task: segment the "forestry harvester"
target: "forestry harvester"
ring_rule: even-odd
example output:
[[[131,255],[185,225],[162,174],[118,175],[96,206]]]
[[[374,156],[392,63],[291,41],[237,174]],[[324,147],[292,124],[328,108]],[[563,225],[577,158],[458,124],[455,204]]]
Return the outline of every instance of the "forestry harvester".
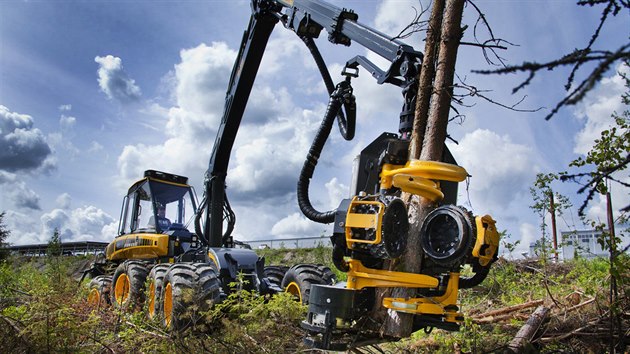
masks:
[[[458,303],[458,289],[475,286],[484,280],[497,255],[499,239],[494,220],[489,216],[474,216],[464,208],[456,206],[457,184],[467,177],[466,169],[459,167],[446,147],[441,162],[409,159],[409,146],[423,55],[412,47],[360,23],[356,13],[318,0],[251,0],[252,14],[234,65],[227,90],[224,110],[205,178],[203,197],[199,203],[186,177],[150,170],[130,188],[123,200],[118,235],[107,247],[105,258],[91,269],[90,301],[109,301],[115,306],[139,306],[147,299],[149,316],[157,316],[168,328],[183,329],[190,322],[183,314],[193,304],[207,306],[219,302],[232,291],[230,284],[240,279],[245,287],[265,295],[287,290],[309,305],[307,317],[301,325],[307,332],[306,342],[311,346],[324,349],[339,349],[385,339],[371,325],[375,311],[383,308],[413,315],[413,330],[437,328],[457,330],[463,319]],[[270,35],[278,22],[297,34],[311,52],[329,94],[328,107],[306,158],[297,185],[298,204],[305,216],[316,222],[333,225],[331,260],[339,270],[347,273],[347,281],[334,284],[334,275],[326,266],[303,264],[287,268],[265,267],[264,259],[232,238],[235,216],[226,195],[226,178],[231,151]],[[355,163],[350,198],[342,200],[337,209],[322,212],[314,209],[309,196],[309,185],[323,148],[336,120],[343,138],[351,141],[355,131],[356,107],[351,80],[359,75],[359,66],[370,73],[378,83],[400,86],[404,100],[398,120],[398,133],[383,133],[364,149]],[[400,257],[406,248],[409,231],[409,219],[402,193],[421,196],[438,206],[423,220],[421,231],[421,270],[417,273],[387,270],[388,265]],[[364,56],[358,55],[348,60],[342,72],[343,79],[335,85],[314,41],[324,28],[331,43],[350,46],[353,41],[390,62],[384,71]],[[403,298],[376,295],[383,289],[411,288],[417,295]],[[466,264],[472,268],[472,277],[462,277],[459,273]],[[185,292],[192,292],[193,297],[181,295]]]

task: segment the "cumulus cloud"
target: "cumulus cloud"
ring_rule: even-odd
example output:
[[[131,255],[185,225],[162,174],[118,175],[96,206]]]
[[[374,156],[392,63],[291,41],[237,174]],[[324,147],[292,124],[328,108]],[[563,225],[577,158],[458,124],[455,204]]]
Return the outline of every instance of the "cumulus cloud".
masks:
[[[614,120],[611,116],[613,112],[621,113],[625,108],[620,98],[625,91],[625,81],[621,75],[615,74],[615,75],[601,80],[598,87],[585,98],[581,106],[575,113],[576,117],[581,121],[584,121],[584,126],[575,138],[574,152],[578,154],[586,155],[590,150],[594,144],[594,140],[600,137],[601,132],[614,124]],[[620,72],[630,73],[630,69],[626,66],[619,66],[617,71]]]
[[[515,256],[519,256],[525,253],[529,253],[529,248],[530,244],[541,238],[540,234],[540,230],[536,226],[529,223],[523,223],[519,226],[520,240],[520,244],[516,246],[515,251]]]
[[[70,104],[63,104],[58,107],[59,110],[63,112],[64,111],[71,111],[72,109],[72,105]]]
[[[71,196],[67,193],[63,193],[57,197],[56,202],[57,206],[62,209],[66,210],[70,209],[71,203]]]
[[[60,126],[62,130],[62,132],[66,132],[73,128],[76,123],[76,118],[71,116],[62,115],[59,121]]]
[[[129,78],[128,74],[124,71],[121,58],[110,55],[104,57],[96,56],[94,61],[99,64],[98,75],[98,82],[101,90],[109,99],[118,101],[123,103],[127,103],[137,101],[141,96],[141,91],[133,79]]]
[[[93,153],[96,152],[101,151],[105,148],[101,144],[95,141],[92,141],[88,150],[89,153]]]
[[[448,145],[460,165],[467,169],[468,173],[472,176],[470,186],[471,199],[474,205],[480,203],[486,208],[492,206],[499,208],[506,206],[519,194],[526,193],[530,184],[538,168],[535,163],[532,149],[526,146],[513,143],[508,135],[501,136],[489,130],[479,129],[465,135],[458,145]]]
[[[271,228],[271,234],[277,237],[309,237],[318,236],[329,227],[317,224],[307,219],[302,215],[298,213],[293,213],[280,220]]]
[[[345,199],[349,197],[349,187],[343,184],[338,181],[337,177],[333,177],[330,181],[325,184],[326,189],[328,193],[329,201],[330,201],[329,206],[331,209],[335,209],[340,205],[341,200]]]
[[[24,171],[39,169],[47,170],[54,167],[55,163],[52,154],[51,148],[42,132],[38,129],[33,127],[35,122],[31,116],[10,111],[7,107],[0,105],[0,169],[11,172]]]
[[[40,203],[40,198],[38,194],[27,186],[25,182],[19,179],[17,174],[0,170],[0,185],[5,185],[5,194],[8,200],[10,200],[16,208],[28,210],[41,210]]]
[[[163,143],[154,145],[139,144],[125,146],[118,158],[118,166],[121,182],[125,185],[138,178],[144,170],[156,168],[193,177],[202,176],[206,168],[214,137],[221,118],[225,97],[225,92],[236,53],[224,43],[214,42],[210,46],[203,44],[180,52],[181,62],[175,65],[174,72],[170,73],[168,83],[172,89],[175,105],[171,107],[162,107],[154,105],[148,108],[154,114],[165,117],[165,126],[157,126],[156,129],[164,132],[168,138]]]
[[[14,185],[12,190],[8,193],[13,201],[14,205],[18,208],[30,209],[35,210],[41,210],[40,202],[40,198],[38,194],[31,189],[27,187],[24,182],[19,182]]]
[[[27,213],[10,209],[6,211],[5,218],[2,220],[6,223],[7,229],[11,231],[11,233],[7,239],[8,243],[16,245],[25,244],[34,244],[47,242],[50,237],[44,239],[43,240],[39,231],[41,227],[38,219],[32,217],[31,213]]]
[[[52,235],[55,229],[59,231],[62,241],[84,241],[89,240],[110,241],[116,234],[103,234],[104,230],[108,232],[112,230],[111,224],[116,224],[115,219],[100,209],[93,206],[84,206],[73,210],[65,209],[55,209],[41,216],[42,231],[41,234],[43,239]]]
[[[378,8],[377,13],[374,21],[376,29],[388,34],[393,35],[400,33],[400,31],[408,26],[413,21],[416,16],[426,9],[421,6],[423,6],[422,1],[412,0],[383,0]],[[411,45],[415,46],[419,43],[419,39],[422,36],[412,36],[405,39],[405,42]],[[426,12],[420,20],[428,20],[430,12]],[[418,43],[409,42],[417,38],[418,39]]]

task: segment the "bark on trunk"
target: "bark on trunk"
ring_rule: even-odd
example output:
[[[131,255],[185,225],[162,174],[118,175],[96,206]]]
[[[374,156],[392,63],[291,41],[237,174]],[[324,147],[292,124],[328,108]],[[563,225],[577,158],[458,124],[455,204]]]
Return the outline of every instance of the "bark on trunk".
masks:
[[[425,50],[425,55],[420,78],[413,130],[410,145],[410,158],[426,160],[440,161],[446,135],[457,51],[462,34],[461,22],[464,0],[435,0],[432,12]],[[422,252],[419,240],[421,223],[433,207],[429,202],[417,197],[410,198],[403,195],[408,204],[410,227],[407,248],[402,257],[402,270],[408,272],[419,272],[421,268]],[[414,316],[389,310],[382,329],[384,335],[399,337],[405,337],[411,334]],[[409,297],[414,295],[411,289],[394,289],[389,296],[398,297]],[[437,64],[434,63],[437,56]]]
[[[531,343],[532,339],[547,317],[549,313],[549,308],[540,305],[530,317],[523,327],[519,330],[514,338],[510,343],[508,347],[511,352],[518,353],[523,352],[525,346]]]

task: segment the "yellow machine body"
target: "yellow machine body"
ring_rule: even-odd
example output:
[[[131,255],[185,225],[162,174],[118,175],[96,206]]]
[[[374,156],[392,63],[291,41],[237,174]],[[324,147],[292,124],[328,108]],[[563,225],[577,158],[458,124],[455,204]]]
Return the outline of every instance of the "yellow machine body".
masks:
[[[164,234],[146,233],[139,233],[120,236],[114,239],[106,248],[106,256],[108,260],[135,259],[154,259],[168,255],[169,247],[169,236]]]

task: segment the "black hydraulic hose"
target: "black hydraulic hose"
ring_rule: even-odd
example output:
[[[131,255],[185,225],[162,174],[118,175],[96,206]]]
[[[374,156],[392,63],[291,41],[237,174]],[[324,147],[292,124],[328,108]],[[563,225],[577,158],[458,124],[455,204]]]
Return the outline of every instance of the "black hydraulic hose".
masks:
[[[338,110],[337,119],[340,132],[343,138],[348,141],[353,139],[354,137],[356,125],[356,107],[354,102],[344,102],[343,106],[346,113],[345,116],[342,110]],[[316,64],[321,75],[329,95],[332,95],[335,89],[335,86],[325,63],[313,39],[307,36],[299,36],[303,41],[309,50]]]
[[[349,87],[349,82],[343,81],[338,87],[331,97],[323,120],[312,144],[300,174],[297,185],[297,190],[298,204],[303,214],[311,220],[321,223],[330,223],[334,221],[336,210],[321,212],[317,211],[313,206],[310,200],[308,191],[311,179],[324,145],[330,134],[336,116],[342,105],[343,96],[337,93],[345,82]]]
[[[201,220],[203,216],[205,208],[206,197],[204,196],[202,200],[195,216],[195,232],[199,237],[200,240],[204,246],[209,244],[209,243],[204,234],[201,225]]]

